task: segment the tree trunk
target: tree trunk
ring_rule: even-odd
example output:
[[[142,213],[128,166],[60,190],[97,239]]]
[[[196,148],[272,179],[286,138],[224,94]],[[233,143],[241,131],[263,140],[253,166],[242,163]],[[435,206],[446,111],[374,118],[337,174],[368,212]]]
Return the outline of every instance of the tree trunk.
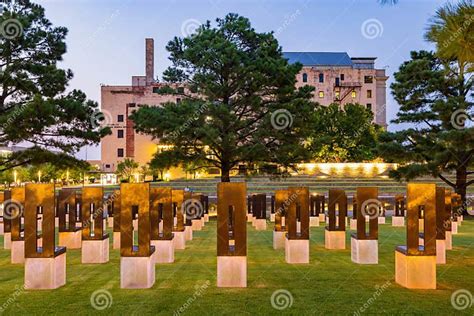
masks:
[[[466,189],[467,177],[467,167],[465,166],[460,166],[456,171],[456,190],[455,188],[456,193],[460,195],[461,196],[463,215],[468,215],[467,210],[467,199],[466,195],[467,187]]]
[[[228,163],[222,163],[221,170],[221,182],[230,182],[230,167]]]

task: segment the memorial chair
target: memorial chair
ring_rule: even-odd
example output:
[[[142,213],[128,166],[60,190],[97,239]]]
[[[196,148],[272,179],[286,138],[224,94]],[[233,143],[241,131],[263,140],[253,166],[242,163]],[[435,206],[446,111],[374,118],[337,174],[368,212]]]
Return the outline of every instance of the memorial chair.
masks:
[[[406,246],[397,246],[395,250],[395,279],[397,283],[404,287],[412,289],[436,289],[436,216],[437,192],[435,184],[409,183],[407,187],[407,242]],[[424,233],[423,237],[424,241],[424,245],[420,245],[419,238],[419,231],[420,207],[424,212],[423,221]]]
[[[83,187],[82,192],[82,205],[81,209],[83,222],[82,229],[82,263],[97,264],[109,262],[109,236],[106,230],[106,222],[107,218],[104,209],[104,196],[102,187]]]
[[[255,219],[254,220],[254,227],[258,230],[266,230],[266,194],[254,194],[256,195],[252,195],[252,199],[251,199],[253,214]]]
[[[356,198],[357,200],[357,231],[351,234],[351,260],[356,263],[361,264],[378,264],[378,217],[379,211],[378,188],[374,187],[364,187],[362,188],[357,188]],[[366,218],[369,217],[369,228],[368,233],[366,227]]]
[[[58,232],[59,240],[59,245],[71,249],[80,249],[82,245],[82,235],[81,228],[76,226],[76,222],[79,217],[78,215],[81,211],[78,199],[78,190],[74,189],[61,189],[58,194],[57,201],[57,213],[59,220]]]
[[[217,287],[247,287],[247,237],[246,214],[246,183],[218,183],[217,188]]]
[[[122,183],[120,187],[120,202],[121,206],[120,221],[121,235],[120,240],[121,244],[120,253],[120,284],[121,288],[151,288],[155,281],[155,263],[153,260],[153,254],[155,251],[155,247],[151,245],[150,198],[150,187],[149,183]],[[134,229],[134,214],[137,214],[137,229]]]
[[[25,289],[54,289],[65,285],[66,281],[66,247],[57,247],[55,241],[55,193],[54,184],[26,184],[25,189],[25,205],[24,216],[25,226],[24,230],[25,234]],[[43,214],[40,228],[38,224],[38,214]]]
[[[184,201],[184,190],[172,189],[172,203],[174,223],[173,229],[174,237],[174,245],[175,249],[181,250],[185,250],[186,240],[186,235],[184,219],[184,215],[182,210],[182,206]],[[192,228],[191,233],[192,235]]]
[[[287,213],[286,224],[288,228],[285,240],[285,259],[287,263],[296,264],[309,263],[309,191],[307,187],[290,187],[288,190],[288,198],[287,202],[288,206]]]
[[[11,199],[10,203],[6,207],[11,209],[9,211],[11,235],[11,264],[23,264],[25,261],[25,252],[24,229],[24,214],[25,192],[25,187],[16,187],[11,189]],[[40,244],[41,246],[41,239]]]
[[[336,189],[330,189],[329,191],[328,214],[329,222],[325,229],[325,249],[345,249],[346,243],[346,236],[345,231],[346,227],[347,205],[347,197],[344,190]]]
[[[288,190],[275,190],[275,223],[273,233],[273,247],[276,251],[276,249],[285,249],[285,237],[287,229],[285,218],[286,219],[288,204],[287,206],[288,196]]]
[[[396,195],[395,198],[395,208],[394,213],[392,217],[392,226],[397,227],[401,227],[405,226],[405,199],[404,195]]]
[[[162,187],[157,187],[153,188],[150,188],[150,210],[151,232],[151,245],[155,247],[154,260],[155,263],[174,263],[174,240],[173,242],[174,235],[172,231],[173,227],[172,196],[172,188]]]

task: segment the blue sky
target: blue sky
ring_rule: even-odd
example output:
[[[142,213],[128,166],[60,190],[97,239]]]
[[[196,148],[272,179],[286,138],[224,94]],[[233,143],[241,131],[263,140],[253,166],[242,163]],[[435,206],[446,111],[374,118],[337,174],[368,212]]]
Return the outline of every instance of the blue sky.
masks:
[[[403,61],[408,60],[410,50],[433,49],[432,45],[424,41],[423,36],[430,18],[445,1],[431,0],[400,0],[396,6],[382,6],[375,0],[189,0],[182,1],[174,0],[36,0],[46,8],[46,15],[56,26],[66,26],[70,30],[67,38],[68,50],[61,67],[72,69],[75,75],[69,88],[82,89],[89,98],[100,102],[100,84],[130,84],[131,75],[144,75],[144,38],[152,36],[155,40],[155,74],[159,76],[169,63],[165,45],[172,38],[193,27],[196,23],[221,17],[230,12],[234,12],[249,18],[258,32],[275,31],[283,51],[346,51],[351,56],[377,56],[376,67],[385,68],[392,82],[392,75]],[[398,107],[387,89],[387,121],[394,118]],[[100,159],[100,151],[96,148],[87,148],[87,159]],[[375,27],[364,33],[362,29],[364,22]],[[82,150],[78,155],[81,159],[86,157],[86,151]],[[389,131],[401,128],[390,123]]]

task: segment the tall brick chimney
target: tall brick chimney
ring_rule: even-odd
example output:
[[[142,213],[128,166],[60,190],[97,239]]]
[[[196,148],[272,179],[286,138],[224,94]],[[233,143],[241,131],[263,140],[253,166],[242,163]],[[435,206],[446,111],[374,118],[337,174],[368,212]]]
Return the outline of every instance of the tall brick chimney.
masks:
[[[146,51],[145,55],[146,63],[146,84],[149,85],[154,82],[154,42],[153,38],[146,38]]]

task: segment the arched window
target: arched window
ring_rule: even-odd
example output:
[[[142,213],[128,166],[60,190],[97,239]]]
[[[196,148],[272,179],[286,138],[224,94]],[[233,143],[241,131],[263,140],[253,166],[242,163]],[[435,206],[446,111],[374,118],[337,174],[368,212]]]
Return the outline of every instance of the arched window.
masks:
[[[302,78],[303,82],[307,82],[308,78],[308,75],[305,73],[303,73]]]
[[[319,75],[319,82],[322,83],[324,82],[324,75],[325,74],[321,73]]]

